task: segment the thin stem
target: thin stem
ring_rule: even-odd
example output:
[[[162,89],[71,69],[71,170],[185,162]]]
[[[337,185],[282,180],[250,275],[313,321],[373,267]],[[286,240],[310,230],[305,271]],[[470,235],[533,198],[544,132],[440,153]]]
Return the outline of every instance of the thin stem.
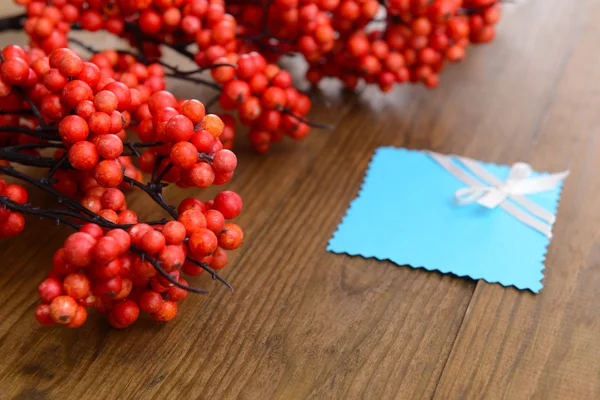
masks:
[[[211,66],[203,68],[200,68],[188,71],[182,71],[176,66],[170,65],[159,59],[148,60],[140,53],[136,53],[125,50],[117,50],[118,53],[131,55],[144,64],[147,65],[151,63],[157,63],[171,71],[165,75],[174,78],[192,82],[210,87],[216,90],[220,90],[220,86],[215,83],[207,81],[201,78],[193,78],[189,76],[198,73],[204,72],[204,71],[223,66],[237,67],[232,64],[215,64]],[[91,53],[96,54],[102,52],[90,46],[75,38],[69,38],[70,41],[78,45]],[[194,55],[188,52],[189,54],[189,58],[193,59]],[[174,48],[165,43],[159,42],[172,48]]]
[[[162,156],[158,156],[155,163],[151,176],[150,182],[154,182],[160,166],[164,157]]]
[[[32,112],[38,120],[41,128],[46,129],[50,128],[50,125],[47,124],[41,114],[37,107],[33,102],[26,94],[24,90],[20,87],[16,86],[13,86],[13,90],[14,90],[22,97],[23,97],[30,107]]]
[[[172,169],[173,165],[170,161],[163,169],[160,174],[156,176],[152,182],[154,184],[161,182],[164,176]]]
[[[292,117],[302,123],[304,123],[313,128],[331,130],[335,129],[334,128],[334,126],[326,124],[319,124],[313,123],[309,121],[302,117],[296,115],[288,109],[286,107],[282,112],[285,114],[292,116]]]
[[[132,154],[122,154],[122,156],[133,156],[140,157],[141,155],[138,149],[136,148],[143,148],[158,147],[163,145],[166,143],[160,141],[144,143],[145,142],[136,142],[127,141],[123,142],[124,145],[132,150]]]
[[[201,78],[185,76],[181,76],[175,73],[166,73],[165,76],[174,78],[199,84],[201,84],[216,90],[221,90],[221,86],[215,83],[205,80]]]
[[[141,154],[139,152],[136,148],[134,144],[133,143],[129,143],[125,146],[128,146],[132,151],[133,155],[134,155],[139,158]]]
[[[60,143],[30,143],[26,144],[13,146],[9,146],[2,148],[5,150],[15,151],[19,151],[31,149],[59,148],[64,149],[64,145]]]
[[[18,110],[16,111],[8,112],[4,111],[0,111],[0,115],[20,115],[33,116],[33,112],[30,110]]]
[[[0,132],[4,132],[19,133],[24,134],[28,136],[35,137],[44,140],[54,140],[56,141],[60,139],[58,136],[44,134],[41,130],[28,128],[19,126],[0,126]],[[43,131],[50,132],[51,130],[47,128]],[[58,132],[58,130],[55,131]]]
[[[213,161],[213,156],[211,156],[205,153],[200,153],[199,151],[198,156],[198,158],[212,165]]]
[[[229,67],[236,68],[238,67],[234,64],[224,63],[216,63],[206,67],[199,68],[192,70],[186,71],[182,71],[175,67],[164,65],[162,65],[168,68],[173,70],[173,72],[181,76],[186,76],[198,73],[200,73],[217,68],[222,67]]]
[[[34,157],[18,152],[11,151],[10,148],[0,148],[0,159],[27,166],[46,168],[52,168],[56,161],[56,159],[45,157]]]
[[[501,3],[512,4],[516,4],[516,1],[512,0],[498,0],[498,1],[488,4],[481,6],[470,8],[462,8],[458,10],[457,9],[457,14],[467,15],[468,16],[476,14],[481,12],[497,4]]]
[[[213,280],[216,280],[220,282],[226,286],[229,290],[233,292],[234,290],[232,286],[229,283],[206,264],[197,261],[188,257],[186,260],[201,268],[206,271],[211,275]]]
[[[0,19],[0,31],[11,30],[23,30],[24,22],[27,17],[27,14],[22,14]]]
[[[205,105],[205,110],[208,112],[218,101],[220,97],[220,93],[219,93],[209,100]]]
[[[28,183],[56,197],[58,202],[65,205],[75,211],[83,212],[84,213],[91,217],[95,217],[97,215],[76,201],[67,197],[50,186],[45,184],[30,176],[11,167],[0,166],[0,173],[4,174]],[[0,159],[4,158],[0,154]],[[110,222],[106,220],[101,219],[105,221]]]
[[[269,9],[272,4],[272,0],[266,0],[265,4],[263,7],[263,11],[261,21],[262,26],[261,33],[263,37],[268,35],[268,31],[267,22],[269,14]]]
[[[37,216],[44,218],[55,220],[57,224],[62,223],[71,227],[75,229],[79,229],[82,225],[75,222],[61,217],[53,212],[48,210],[44,210],[26,205],[22,205],[9,199],[8,197],[0,197],[0,205],[5,208],[18,212]]]
[[[164,270],[161,266],[161,262],[156,260],[140,249],[134,245],[131,245],[130,250],[131,250],[141,255],[143,259],[149,262],[156,270],[162,276],[175,286],[188,291],[201,294],[206,294],[209,292],[204,289],[195,288],[185,285],[181,283],[176,280]]]
[[[32,207],[28,205],[22,205],[11,200],[7,197],[0,197],[0,205],[11,210],[25,214],[34,215],[43,218],[54,220],[58,223],[62,223],[78,230],[83,226],[83,225],[62,217],[67,212],[59,210],[43,210],[36,207]],[[175,286],[187,291],[202,294],[207,294],[208,290],[191,287],[181,283],[176,280],[165,271],[161,266],[161,262],[156,260],[139,248],[132,244],[129,249],[139,254],[142,258],[150,263],[156,270],[162,276]],[[121,226],[112,223],[111,226],[106,227],[109,229],[115,229]]]
[[[162,208],[169,213],[169,214],[173,219],[177,219],[179,215],[174,207],[165,202],[161,195],[156,192],[156,185],[163,186],[161,183],[145,185],[130,177],[124,176],[122,181],[129,183],[133,188],[133,186],[137,187],[141,189],[146,193]]]
[[[60,159],[50,170],[45,177],[40,180],[41,184],[46,184],[50,183],[53,177],[56,172],[62,165],[66,163],[68,159],[68,154],[64,154]]]

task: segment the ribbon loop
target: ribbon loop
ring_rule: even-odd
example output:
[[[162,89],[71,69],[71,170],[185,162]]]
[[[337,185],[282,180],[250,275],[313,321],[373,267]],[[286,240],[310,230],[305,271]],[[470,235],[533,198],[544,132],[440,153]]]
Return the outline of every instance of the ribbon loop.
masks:
[[[513,164],[506,180],[503,182],[488,171],[477,161],[461,157],[456,157],[466,168],[470,173],[490,186],[484,186],[476,179],[452,161],[451,157],[429,151],[430,156],[449,172],[468,186],[457,190],[454,195],[454,202],[460,205],[476,203],[490,209],[501,207],[518,220],[551,238],[551,226],[555,221],[555,215],[544,208],[528,199],[524,195],[544,192],[555,189],[569,175],[569,171],[532,178],[533,170],[529,164],[520,162]],[[511,199],[522,208],[505,200]]]

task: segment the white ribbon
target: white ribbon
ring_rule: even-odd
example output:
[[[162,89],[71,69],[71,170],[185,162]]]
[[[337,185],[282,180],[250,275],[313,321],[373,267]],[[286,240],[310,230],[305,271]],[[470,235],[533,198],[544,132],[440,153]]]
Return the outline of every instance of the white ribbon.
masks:
[[[456,203],[462,205],[476,203],[491,209],[500,207],[523,223],[551,238],[551,228],[556,215],[528,199],[523,195],[544,192],[554,189],[569,175],[569,171],[537,177],[530,177],[533,171],[530,165],[523,163],[517,163],[512,166],[508,178],[503,182],[485,169],[480,163],[471,159],[460,157],[455,157],[470,171],[468,172],[453,162],[451,157],[437,153],[428,152],[429,155],[450,173],[469,186],[458,190],[455,194],[454,199]],[[514,203],[505,200],[511,199]],[[488,185],[483,185],[480,180]]]

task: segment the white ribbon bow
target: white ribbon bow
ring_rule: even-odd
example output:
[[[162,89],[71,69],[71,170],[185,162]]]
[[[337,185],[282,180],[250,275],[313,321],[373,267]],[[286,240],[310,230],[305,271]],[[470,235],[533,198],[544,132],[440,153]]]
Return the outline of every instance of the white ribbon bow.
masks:
[[[539,231],[550,238],[552,225],[555,221],[555,215],[549,211],[528,199],[523,195],[543,192],[553,190],[569,175],[569,171],[537,177],[530,177],[533,171],[530,165],[523,163],[516,163],[512,166],[508,178],[503,182],[485,169],[476,160],[460,157],[455,157],[469,170],[470,174],[452,161],[451,157],[437,153],[429,152],[430,156],[449,172],[470,187],[458,189],[454,197],[455,202],[461,205],[477,203],[487,208],[493,209],[499,206],[523,223]],[[505,200],[511,199],[515,204]],[[480,180],[488,185],[482,185]]]

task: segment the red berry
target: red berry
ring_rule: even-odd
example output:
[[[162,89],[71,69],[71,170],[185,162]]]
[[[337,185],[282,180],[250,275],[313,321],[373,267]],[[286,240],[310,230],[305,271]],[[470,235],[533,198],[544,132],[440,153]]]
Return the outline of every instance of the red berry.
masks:
[[[285,107],[286,98],[285,91],[279,87],[271,86],[264,91],[261,97],[261,102],[263,106],[268,109],[275,109],[279,110]]]
[[[71,273],[64,278],[63,283],[63,288],[66,295],[71,297],[75,299],[80,299],[88,295],[90,291],[90,284],[89,280],[87,276],[81,273]]]
[[[152,290],[148,290],[141,294],[139,301],[139,306],[140,310],[148,313],[152,313],[156,312],[161,308],[163,301],[162,296],[158,293]]]
[[[215,138],[213,136],[209,131],[205,130],[201,130],[195,132],[192,137],[190,142],[194,145],[198,152],[204,153],[206,154],[210,153],[213,147],[215,142]]]
[[[86,30],[92,32],[102,29],[103,25],[103,18],[102,14],[98,11],[93,9],[87,9],[81,14],[80,19],[81,26]]]
[[[78,232],[69,236],[64,243],[64,255],[66,263],[79,267],[85,267],[91,264],[92,258],[92,251],[96,243],[96,239],[90,235],[84,232]]]
[[[187,259],[184,264],[183,264],[181,268],[182,272],[188,275],[193,276],[197,276],[204,272],[205,271],[201,267],[197,266]],[[209,258],[213,256],[208,256]]]
[[[238,216],[241,212],[243,206],[242,201],[240,197],[237,193],[230,191],[225,191],[218,194],[215,198],[213,208],[221,212],[225,219],[232,219]]]
[[[95,108],[99,111],[110,114],[117,109],[119,104],[117,96],[112,92],[105,89],[99,92],[95,95],[93,100]]]
[[[207,228],[216,234],[219,234],[222,230],[225,224],[225,220],[223,215],[220,211],[212,209],[214,210],[208,210],[205,215],[207,222]]]
[[[106,236],[98,240],[95,245],[92,253],[93,259],[96,263],[101,264],[107,264],[117,258],[120,252],[121,248],[114,237]]]
[[[186,257],[186,252],[184,252],[185,247],[181,245],[167,245],[163,249],[158,256],[158,260],[162,263],[163,269],[168,272],[180,268],[184,264]]]
[[[235,155],[231,150],[224,149],[215,153],[213,157],[213,166],[216,172],[223,173],[227,173],[231,172],[236,169],[237,163],[237,159]]]
[[[51,301],[50,308],[50,315],[52,319],[55,323],[63,324],[67,324],[71,322],[75,317],[77,311],[78,305],[76,301],[72,297],[66,296],[58,296]]]
[[[138,305],[134,302],[130,300],[124,300],[126,301],[119,302],[114,305],[112,310],[111,315],[116,323],[120,325],[128,326],[135,322],[139,315],[139,309]]]
[[[178,221],[183,224],[186,230],[188,236],[194,232],[200,229],[206,228],[207,224],[206,219],[204,215],[200,210],[194,209],[189,209],[180,214],[178,218]]]
[[[174,302],[169,300],[165,300],[161,305],[159,310],[151,314],[151,317],[155,320],[159,322],[167,322],[172,320],[176,317],[177,313],[177,304]]]
[[[193,167],[196,163],[198,159],[198,151],[195,146],[191,143],[186,141],[182,141],[175,144],[171,149],[170,158],[173,164],[177,167],[183,169],[189,169]]]
[[[128,231],[131,238],[131,242],[136,245],[140,245],[139,244],[143,236],[148,232],[153,229],[150,225],[143,223],[133,225]]]
[[[94,177],[100,186],[108,188],[113,187],[117,187],[123,180],[123,167],[117,161],[113,160],[104,160],[99,162],[96,166],[94,170]]]
[[[81,80],[73,80],[65,84],[62,90],[61,100],[69,109],[73,109],[77,107],[80,102],[87,100],[91,100],[93,96],[93,92],[90,86],[85,82]]]
[[[80,232],[82,232],[86,233],[90,235],[95,239],[97,240],[103,237],[104,235],[102,228],[98,225],[93,223],[89,223],[84,225],[80,228]]]
[[[217,116],[213,114],[207,114],[201,121],[199,125],[201,129],[208,131],[214,138],[218,137],[222,133],[224,126],[223,121]]]
[[[157,34],[161,30],[162,26],[162,19],[159,13],[151,9],[145,9],[141,14],[139,20],[139,26],[142,31],[146,34],[151,35]]]
[[[188,244],[191,252],[197,257],[200,258],[212,254],[216,250],[218,242],[217,237],[213,232],[207,229],[198,229],[192,233]]]
[[[63,140],[68,143],[74,143],[85,140],[89,134],[89,130],[87,122],[84,119],[77,115],[69,115],[62,119],[58,126],[59,134]]]
[[[122,288],[120,292],[115,295],[114,300],[120,300],[124,299],[129,296],[133,289],[133,283],[132,279],[126,278],[122,278]]]
[[[113,134],[102,134],[95,142],[98,153],[102,158],[110,160],[118,158],[122,154],[123,150],[123,141],[117,136]]]
[[[93,267],[93,272],[95,277],[102,280],[108,280],[120,275],[121,269],[123,264],[120,258],[117,258],[106,264],[98,264]]]
[[[198,210],[202,213],[206,212],[206,207],[204,203],[196,198],[190,197],[181,201],[181,202],[178,208],[178,213],[182,213],[190,209],[194,209]]]
[[[13,85],[20,85],[26,82],[28,78],[29,74],[29,67],[27,63],[23,60],[18,58],[11,58],[6,60],[2,64],[0,68],[0,72],[3,79],[6,83]]]
[[[15,184],[9,184],[4,187],[4,189],[0,191],[0,195],[7,197],[11,200],[22,205],[28,202],[28,195],[26,190],[22,186]]]
[[[122,289],[122,279],[119,275],[114,277],[106,280],[98,280],[96,281],[93,289],[93,293],[98,296],[104,296],[113,297],[117,295]]]
[[[116,95],[118,102],[118,110],[125,110],[129,107],[131,100],[131,94],[130,90],[124,83],[120,82],[111,82],[102,89],[104,90],[111,91]]]
[[[89,130],[98,135],[104,135],[110,133],[111,129],[111,115],[101,112],[94,112],[88,117]]]
[[[165,238],[163,234],[155,230],[150,230],[141,238],[140,245],[141,249],[147,253],[151,255],[157,254],[162,251],[165,246],[166,242]]]
[[[0,237],[4,236],[7,237],[12,237],[16,236],[22,232],[25,225],[25,221],[23,215],[17,212],[11,212],[8,217],[4,221],[0,223]]]
[[[209,165],[205,163],[201,162],[193,166],[189,171],[189,180],[192,185],[199,188],[206,188],[212,185],[214,181],[215,175],[213,168]]]
[[[172,286],[168,288],[167,293],[168,299],[175,302],[178,302],[184,299],[188,296],[189,292],[187,290],[180,288],[176,286]],[[178,278],[178,282],[182,284],[187,285],[187,281],[186,281],[182,278]]]
[[[237,248],[242,244],[243,238],[243,232],[239,226],[231,223],[226,223],[223,230],[218,237],[218,242],[219,246],[227,250],[233,250]]]
[[[131,240],[130,235],[125,231],[121,229],[113,229],[106,233],[106,237],[111,237],[115,239],[117,244],[119,247],[119,254],[122,254],[129,249]]]
[[[164,226],[161,233],[165,236],[166,244],[171,245],[176,245],[181,244],[184,240],[186,236],[186,230],[185,226],[181,223],[177,221],[168,221]]]
[[[44,81],[43,82],[47,89],[52,92],[57,92],[63,89],[68,81],[68,78],[62,74],[57,68],[51,68],[48,72],[44,77]]]
[[[50,314],[50,305],[46,304],[41,304],[36,307],[35,315],[38,322],[43,325],[48,326],[54,325],[55,323]]]
[[[100,68],[94,64],[90,62],[83,62],[82,70],[77,77],[80,80],[87,83],[91,88],[95,88],[98,84],[101,78]]]
[[[70,328],[77,328],[82,326],[85,322],[87,318],[87,311],[85,307],[81,305],[78,305],[75,315],[75,316],[72,321],[67,324],[66,326]]]
[[[74,168],[78,170],[83,171],[89,170],[95,167],[99,160],[99,156],[96,147],[93,143],[86,141],[81,141],[76,143],[69,149],[68,154],[68,158],[70,163]]]
[[[40,283],[38,287],[38,293],[43,302],[49,303],[55,298],[63,294],[62,287],[60,281],[53,278],[49,278]]]
[[[75,109],[76,114],[86,120],[90,118],[91,116],[96,110],[92,102],[88,100],[84,100],[77,105]]]
[[[173,117],[168,121],[165,129],[168,140],[175,142],[187,141],[191,139],[191,138],[194,133],[194,125],[191,120],[187,117],[183,115],[178,115]]]
[[[218,247],[216,251],[214,253],[212,259],[210,263],[210,267],[213,269],[220,269],[222,268],[227,264],[228,258],[226,251],[222,248]]]
[[[193,100],[188,100],[183,103],[182,108],[182,114],[191,120],[192,123],[195,124],[199,123],[203,119],[205,115],[205,107],[200,101],[192,99]]]
[[[125,205],[125,197],[122,191],[118,189],[110,188],[106,189],[101,197],[101,203],[104,208],[113,210],[114,211],[118,211],[122,209]]]

